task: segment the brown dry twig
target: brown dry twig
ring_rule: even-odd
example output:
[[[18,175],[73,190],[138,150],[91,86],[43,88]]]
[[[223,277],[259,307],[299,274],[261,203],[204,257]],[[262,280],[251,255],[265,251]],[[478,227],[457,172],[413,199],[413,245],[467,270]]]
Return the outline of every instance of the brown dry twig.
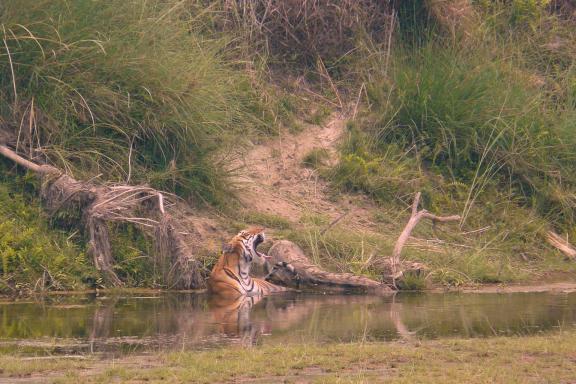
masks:
[[[403,272],[400,268],[401,262],[400,258],[402,250],[411,233],[422,218],[427,218],[433,221],[433,223],[441,223],[461,220],[459,215],[445,216],[437,216],[424,209],[419,211],[418,208],[421,195],[419,191],[415,196],[412,206],[411,216],[403,231],[401,233],[396,242],[390,261],[392,281],[394,285],[395,280],[402,276]]]

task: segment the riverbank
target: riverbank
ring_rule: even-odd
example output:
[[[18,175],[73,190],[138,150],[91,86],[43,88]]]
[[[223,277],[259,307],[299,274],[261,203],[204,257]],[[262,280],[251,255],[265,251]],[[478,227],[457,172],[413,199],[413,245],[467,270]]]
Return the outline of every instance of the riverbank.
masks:
[[[0,356],[0,383],[74,383],[80,380],[85,383],[129,382],[198,383],[238,382],[251,383],[291,382],[298,383],[363,383],[435,383],[439,382],[448,383],[568,383],[576,377],[576,331],[560,331],[549,335],[525,337],[501,337],[482,339],[455,339],[378,343],[295,344],[246,348],[233,347],[201,352],[183,352],[124,357],[119,359],[105,360],[88,356],[23,358],[16,353],[8,353]]]
[[[545,292],[554,293],[567,293],[576,292],[576,282],[568,281],[559,281],[561,282],[537,283],[493,284],[483,284],[449,288],[445,287],[438,287],[416,291],[401,291],[407,293],[413,292],[426,293],[531,293],[541,293]],[[33,293],[29,295],[16,297],[8,295],[0,295],[0,303],[10,302],[16,300],[19,302],[26,301],[34,302],[35,299],[41,299],[47,297],[69,296],[68,297],[89,295],[104,296],[121,296],[144,295],[179,294],[205,294],[207,290],[168,290],[145,288],[117,288],[115,289],[91,289],[68,291],[49,291]],[[380,294],[387,296],[401,293],[399,292],[389,292]]]

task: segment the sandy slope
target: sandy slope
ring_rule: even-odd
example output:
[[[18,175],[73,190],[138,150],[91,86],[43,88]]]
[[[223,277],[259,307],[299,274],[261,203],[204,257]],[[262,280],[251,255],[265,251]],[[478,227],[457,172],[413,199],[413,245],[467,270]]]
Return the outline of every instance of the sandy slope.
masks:
[[[243,169],[235,180],[239,186],[238,195],[245,209],[280,216],[294,223],[298,222],[304,214],[318,214],[333,220],[349,212],[342,221],[350,225],[362,227],[366,229],[372,227],[370,208],[374,207],[372,202],[361,196],[351,196],[330,191],[329,185],[319,177],[318,172],[303,166],[302,161],[305,155],[315,148],[324,148],[330,155],[330,162],[336,162],[338,158],[337,148],[345,130],[346,116],[340,113],[335,113],[322,125],[306,125],[300,133],[292,134],[284,130],[279,136],[255,145],[242,156],[236,165]]]

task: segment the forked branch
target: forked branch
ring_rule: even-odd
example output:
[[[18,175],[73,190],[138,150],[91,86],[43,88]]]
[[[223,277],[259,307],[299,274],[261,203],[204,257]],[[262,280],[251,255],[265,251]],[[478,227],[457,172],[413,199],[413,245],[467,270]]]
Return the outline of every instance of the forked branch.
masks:
[[[431,213],[424,209],[419,211],[418,210],[419,202],[421,195],[419,191],[415,196],[412,206],[412,211],[411,216],[403,231],[401,233],[396,242],[390,261],[391,271],[391,275],[393,282],[397,279],[402,276],[403,272],[400,267],[401,263],[401,253],[404,246],[417,224],[424,218],[430,219],[434,223],[440,222],[441,223],[461,220],[459,215],[445,216],[438,216]]]

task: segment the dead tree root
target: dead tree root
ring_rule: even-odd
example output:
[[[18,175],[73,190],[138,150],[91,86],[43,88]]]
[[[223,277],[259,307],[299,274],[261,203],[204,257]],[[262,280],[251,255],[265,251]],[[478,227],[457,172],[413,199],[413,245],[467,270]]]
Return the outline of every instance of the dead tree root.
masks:
[[[0,154],[10,159],[19,165],[38,174],[42,181],[41,196],[46,209],[51,214],[67,208],[79,209],[82,215],[82,225],[89,240],[89,253],[97,270],[102,273],[106,286],[120,287],[123,283],[114,270],[115,262],[110,240],[109,223],[132,223],[153,239],[155,246],[155,256],[157,264],[164,266],[162,286],[167,288],[186,289],[204,288],[206,272],[187,246],[180,225],[166,210],[164,201],[173,197],[146,186],[112,185],[97,185],[90,182],[78,181],[50,165],[39,165],[22,157],[8,147],[0,145]]]

